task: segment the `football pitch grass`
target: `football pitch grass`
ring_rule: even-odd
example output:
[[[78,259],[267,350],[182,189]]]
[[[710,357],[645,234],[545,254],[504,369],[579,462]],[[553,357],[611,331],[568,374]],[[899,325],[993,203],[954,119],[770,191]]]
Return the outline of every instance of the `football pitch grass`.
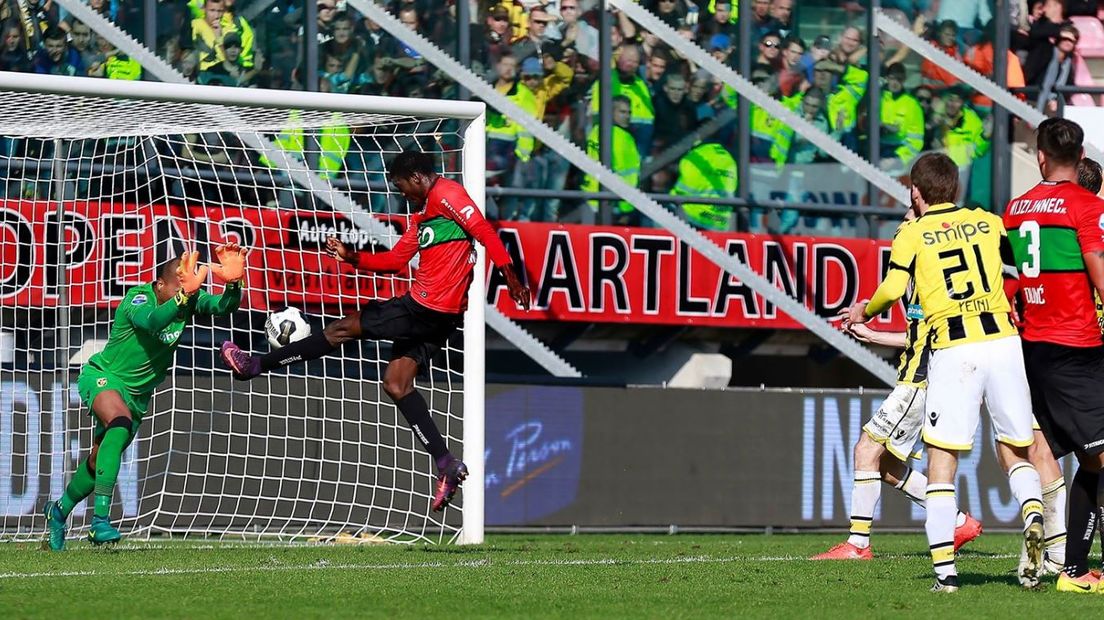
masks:
[[[491,535],[484,546],[279,546],[221,542],[125,541],[109,552],[72,540],[64,553],[44,553],[36,544],[0,543],[0,606],[5,618],[43,617],[60,618],[356,618],[591,617],[612,618],[793,617],[844,618],[872,617],[1003,618],[1047,617],[1059,609],[1063,616],[1100,617],[1104,596],[1056,593],[1052,576],[1036,591],[1023,591],[1014,578],[1019,537],[1009,534],[986,534],[959,552],[962,591],[954,595],[928,593],[933,580],[923,535],[874,534],[876,560],[868,562],[811,562],[804,559],[840,541],[842,535]]]

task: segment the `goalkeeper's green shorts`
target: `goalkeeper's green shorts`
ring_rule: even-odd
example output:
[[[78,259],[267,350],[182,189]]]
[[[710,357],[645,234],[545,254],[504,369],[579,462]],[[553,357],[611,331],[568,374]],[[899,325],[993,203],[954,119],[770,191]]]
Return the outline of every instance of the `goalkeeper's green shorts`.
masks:
[[[120,395],[131,414],[133,423],[132,428],[132,436],[136,434],[139,426],[147,411],[152,394],[133,394],[122,380],[108,372],[87,363],[82,369],[77,382],[79,395],[82,401],[86,405],[88,414],[96,421],[94,437],[99,438],[107,429],[93,413],[92,405],[96,397],[103,391],[111,390],[116,392]]]

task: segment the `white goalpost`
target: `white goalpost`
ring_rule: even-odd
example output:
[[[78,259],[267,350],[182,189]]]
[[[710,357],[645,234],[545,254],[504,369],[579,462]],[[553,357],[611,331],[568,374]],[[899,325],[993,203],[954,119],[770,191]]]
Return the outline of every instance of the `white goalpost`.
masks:
[[[449,510],[430,512],[435,467],[382,389],[381,376],[390,353],[390,342],[351,342],[329,357],[243,382],[234,381],[217,359],[217,346],[228,338],[253,353],[267,351],[262,325],[268,312],[290,306],[302,309],[315,330],[367,302],[405,293],[412,274],[360,275],[321,253],[331,233],[361,251],[386,251],[406,228],[408,208],[386,182],[386,165],[399,151],[418,150],[435,153],[441,175],[462,181],[480,210],[484,208],[484,104],[0,73],[0,402],[0,540],[31,540],[43,534],[42,505],[59,494],[92,444],[92,422],[77,393],[76,380],[82,364],[105,344],[117,303],[129,287],[154,280],[155,267],[189,247],[209,261],[215,244],[234,241],[252,248],[241,309],[229,317],[199,318],[184,332],[170,376],[155,394],[137,439],[124,455],[112,515],[124,536],[177,535],[289,541],[375,540],[476,543],[483,541],[484,359],[485,257],[480,247],[464,325],[417,381],[451,450],[466,461],[471,475]],[[70,519],[70,538],[83,536],[92,511],[80,505]],[[304,188],[289,179],[305,169],[328,182],[326,188]],[[324,191],[339,191],[349,200],[319,200]],[[257,143],[278,146],[258,153]],[[222,292],[212,278],[206,290]]]

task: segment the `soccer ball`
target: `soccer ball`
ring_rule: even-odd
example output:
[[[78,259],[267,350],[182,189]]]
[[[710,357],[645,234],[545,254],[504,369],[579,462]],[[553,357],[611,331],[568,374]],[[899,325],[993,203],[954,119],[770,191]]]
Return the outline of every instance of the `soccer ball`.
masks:
[[[311,327],[297,308],[287,308],[278,312],[271,313],[268,317],[265,324],[265,330],[268,341],[274,349],[280,348],[289,344],[303,339],[311,334]]]

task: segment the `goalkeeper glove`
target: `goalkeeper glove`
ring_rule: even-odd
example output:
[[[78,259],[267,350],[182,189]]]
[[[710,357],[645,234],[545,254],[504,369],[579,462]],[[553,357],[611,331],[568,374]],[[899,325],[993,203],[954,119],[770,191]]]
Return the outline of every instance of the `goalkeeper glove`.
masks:
[[[219,265],[211,265],[211,269],[217,277],[229,284],[240,282],[244,276],[246,258],[250,251],[234,243],[217,246],[215,252]]]
[[[178,305],[182,305],[203,286],[210,269],[205,265],[197,267],[199,252],[184,252],[180,258],[180,264],[177,269],[177,274],[180,278],[182,287],[176,298]]]

